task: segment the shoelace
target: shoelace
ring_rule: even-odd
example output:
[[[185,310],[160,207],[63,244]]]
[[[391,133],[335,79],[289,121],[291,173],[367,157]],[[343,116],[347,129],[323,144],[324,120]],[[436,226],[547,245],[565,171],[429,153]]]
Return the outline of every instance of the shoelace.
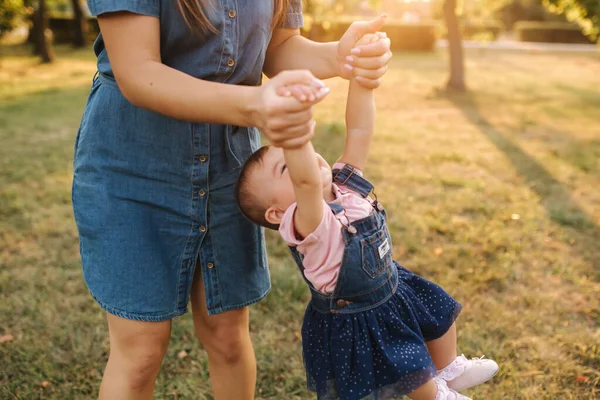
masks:
[[[485,355],[480,356],[482,357],[475,357],[470,360],[476,362],[486,361],[485,359],[484,361]]]
[[[469,360],[462,354],[458,357],[452,363],[437,374],[438,377],[443,379],[446,381],[451,381],[455,379],[464,373],[466,363],[471,362],[478,364],[483,361],[485,361],[485,354],[479,357],[475,357]]]

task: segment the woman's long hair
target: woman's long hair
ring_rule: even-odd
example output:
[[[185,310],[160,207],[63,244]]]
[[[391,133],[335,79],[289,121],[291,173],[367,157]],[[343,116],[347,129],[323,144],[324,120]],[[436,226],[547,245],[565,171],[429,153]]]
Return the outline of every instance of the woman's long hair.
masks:
[[[216,33],[217,31],[210,21],[209,15],[212,11],[213,3],[216,0],[177,0],[179,8],[187,24],[195,31],[201,34],[205,34],[211,32]],[[284,20],[288,4],[288,0],[272,0],[274,3],[274,12],[271,27],[272,30],[281,25]]]

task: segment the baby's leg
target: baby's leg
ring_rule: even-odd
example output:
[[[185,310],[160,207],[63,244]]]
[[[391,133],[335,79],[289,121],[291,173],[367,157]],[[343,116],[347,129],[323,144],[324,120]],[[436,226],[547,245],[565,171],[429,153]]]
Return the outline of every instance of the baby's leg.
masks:
[[[429,353],[437,369],[441,370],[453,362],[457,356],[457,337],[456,324],[455,322],[444,335],[437,339],[427,342],[426,343]]]
[[[457,344],[456,324],[454,323],[446,333],[441,337],[426,343],[429,353],[438,371],[437,377],[442,379],[448,383],[448,387],[454,390],[459,391],[478,385],[487,381],[493,377],[498,371],[498,366],[496,362],[490,359],[476,358],[469,360],[463,355],[457,357],[456,342]]]
[[[434,400],[436,397],[438,391],[438,387],[435,381],[432,379],[415,390],[407,395],[410,399],[415,400]]]
[[[449,388],[448,387],[445,381],[435,378],[426,383],[407,395],[411,400],[472,400]]]

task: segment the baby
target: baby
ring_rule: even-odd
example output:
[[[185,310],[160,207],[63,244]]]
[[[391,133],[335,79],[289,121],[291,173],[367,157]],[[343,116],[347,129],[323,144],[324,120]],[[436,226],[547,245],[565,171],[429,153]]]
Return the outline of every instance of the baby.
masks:
[[[253,154],[244,165],[236,189],[239,206],[248,219],[262,226],[279,230],[310,289],[311,301],[306,310],[302,330],[302,346],[309,388],[317,393],[319,399],[389,399],[406,395],[412,399],[439,400],[469,399],[458,392],[489,380],[499,369],[494,361],[482,358],[468,359],[462,355],[457,357],[455,321],[462,306],[440,287],[420,277],[399,265],[391,256],[392,242],[387,225],[385,210],[376,198],[369,197],[373,187],[363,174],[374,129],[375,111],[373,92],[351,80],[346,109],[347,138],[343,154],[333,168],[316,152],[310,142],[296,148],[263,147]],[[304,99],[309,88],[290,88],[291,95]],[[379,40],[379,36],[367,35],[360,42]]]

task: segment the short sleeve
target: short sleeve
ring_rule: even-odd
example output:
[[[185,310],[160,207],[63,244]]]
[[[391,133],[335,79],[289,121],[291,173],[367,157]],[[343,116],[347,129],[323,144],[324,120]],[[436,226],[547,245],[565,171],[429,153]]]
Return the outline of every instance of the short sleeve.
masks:
[[[105,13],[125,11],[137,14],[146,15],[156,17],[160,17],[160,0],[88,0],[89,9],[92,16],[98,16]]]
[[[296,208],[296,203],[286,210],[282,219],[279,230],[281,235],[288,245],[293,246],[304,256],[303,263],[305,276],[314,286],[318,290],[324,292],[333,292],[344,253],[344,242],[341,224],[334,215],[327,203],[323,200],[323,216],[319,225],[312,233],[300,241],[296,236],[296,231],[294,227],[293,218]]]
[[[304,25],[304,22],[302,12],[302,0],[290,0],[289,2],[287,11],[283,25],[283,28],[295,29],[300,28]]]

